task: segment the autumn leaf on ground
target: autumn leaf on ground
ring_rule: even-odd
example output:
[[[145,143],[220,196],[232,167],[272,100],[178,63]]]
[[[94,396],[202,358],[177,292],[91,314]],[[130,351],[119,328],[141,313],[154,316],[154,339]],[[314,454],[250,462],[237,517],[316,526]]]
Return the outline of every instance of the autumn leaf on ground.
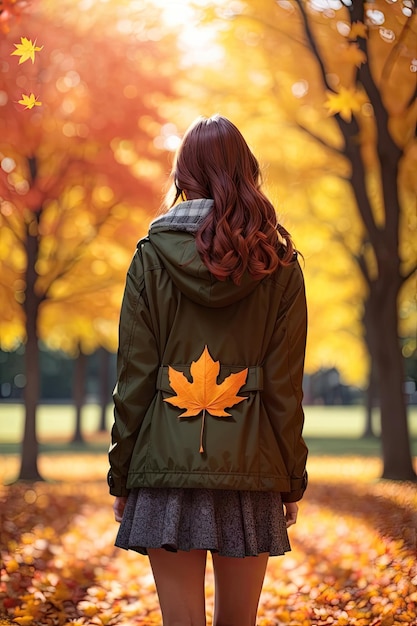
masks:
[[[367,97],[363,92],[350,88],[341,87],[338,93],[329,93],[325,105],[331,115],[339,113],[342,118],[347,122],[351,122],[352,114],[359,112],[363,104],[367,101]]]
[[[12,55],[20,56],[19,64],[23,63],[29,59],[34,63],[35,56],[35,52],[42,51],[43,47],[36,46],[36,39],[33,43],[31,40],[21,36],[21,44],[14,44],[16,48],[11,54]]]
[[[113,548],[116,529],[104,476],[107,469],[107,453],[103,450],[102,454],[58,453],[42,453],[41,466],[52,482],[1,484],[9,483],[19,468],[18,455],[4,455],[5,463],[0,463],[0,543],[1,549],[0,626],[117,626],[161,626],[162,622],[155,585],[148,559],[135,553]],[[416,551],[417,523],[417,491],[414,484],[395,481],[380,481],[381,461],[376,457],[333,457],[312,454],[309,463],[310,485],[300,505],[300,520],[291,535],[292,551],[284,557],[269,560],[258,612],[257,626],[388,626],[413,626],[417,624],[417,572]],[[206,582],[207,626],[213,625],[214,599],[214,579],[211,555],[208,556]]]
[[[221,384],[217,384],[217,380],[220,370],[220,361],[213,361],[206,345],[198,361],[191,362],[190,371],[193,381],[192,383],[180,372],[169,366],[169,379],[170,385],[177,395],[163,400],[173,405],[186,410],[179,416],[180,418],[196,416],[203,411],[200,444],[200,452],[204,452],[202,441],[203,435],[205,412],[217,417],[226,417],[231,415],[224,409],[238,403],[247,398],[236,395],[240,388],[245,384],[248,372],[247,368],[237,373],[230,374]]]
[[[24,105],[26,110],[27,109],[31,109],[35,106],[40,106],[42,105],[41,101],[40,103],[32,92],[29,96],[24,94],[22,94],[22,99],[18,101],[18,103]]]

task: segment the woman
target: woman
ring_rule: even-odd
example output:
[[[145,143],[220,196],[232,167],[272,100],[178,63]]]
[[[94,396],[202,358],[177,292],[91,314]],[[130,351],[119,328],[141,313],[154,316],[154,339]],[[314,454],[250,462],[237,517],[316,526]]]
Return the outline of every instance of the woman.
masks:
[[[121,313],[118,364],[118,382],[114,393],[115,413],[110,452],[109,482],[116,520],[121,523],[115,545],[149,555],[165,625],[206,625],[204,583],[207,550],[212,552],[215,583],[214,626],[254,626],[268,558],[290,550],[286,528],[296,522],[298,506],[307,484],[306,464],[307,450],[303,440],[302,382],[306,332],[306,305],[303,279],[291,237],[277,221],[274,208],[261,190],[259,165],[238,129],[228,120],[219,116],[198,119],[187,131],[177,153],[172,174],[174,195],[170,210],[152,222],[148,237],[140,241],[128,272]]]

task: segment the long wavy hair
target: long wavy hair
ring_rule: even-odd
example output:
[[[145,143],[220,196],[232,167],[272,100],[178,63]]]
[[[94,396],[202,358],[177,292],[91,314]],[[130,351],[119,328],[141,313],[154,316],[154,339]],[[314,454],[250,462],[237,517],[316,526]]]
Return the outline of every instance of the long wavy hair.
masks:
[[[214,202],[213,208],[206,217],[196,235],[196,247],[206,267],[219,280],[231,279],[234,283],[239,284],[244,273],[248,272],[254,279],[261,279],[274,272],[280,264],[287,265],[292,261],[295,250],[290,234],[282,225],[278,224],[274,207],[261,190],[261,177],[259,164],[237,127],[227,119],[218,114],[208,118],[200,117],[188,128],[177,151],[172,172],[174,184],[170,195],[172,208],[178,199],[212,198]]]

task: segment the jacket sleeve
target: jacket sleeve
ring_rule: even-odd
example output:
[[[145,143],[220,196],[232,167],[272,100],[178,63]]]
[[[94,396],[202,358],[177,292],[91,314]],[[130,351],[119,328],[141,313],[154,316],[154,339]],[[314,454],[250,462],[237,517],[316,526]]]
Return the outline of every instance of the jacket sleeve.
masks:
[[[143,267],[139,245],[128,270],[119,323],[119,345],[117,359],[117,383],[113,394],[114,404],[114,421],[111,433],[111,444],[109,452],[110,469],[108,475],[108,481],[111,495],[122,496],[129,494],[126,483],[131,458],[138,434],[147,410],[155,395],[157,373],[159,365],[159,356],[152,322],[147,302],[145,289]]]
[[[297,261],[286,270],[291,272],[284,291],[277,320],[264,365],[264,387],[263,398],[290,480],[290,491],[282,494],[282,502],[294,502],[301,499],[307,486],[307,474],[306,470],[307,448],[302,436],[304,417],[302,402],[303,395],[302,386],[307,328],[307,309],[303,275]]]

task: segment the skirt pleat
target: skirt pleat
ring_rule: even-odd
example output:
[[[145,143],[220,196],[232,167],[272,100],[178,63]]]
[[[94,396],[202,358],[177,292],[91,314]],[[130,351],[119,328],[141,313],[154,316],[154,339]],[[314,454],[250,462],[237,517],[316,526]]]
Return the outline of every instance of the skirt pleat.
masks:
[[[274,492],[217,490],[207,489],[141,488],[131,490],[127,502],[115,545],[121,548],[147,554],[148,548],[164,548],[170,551],[208,550],[221,556],[237,557],[254,556],[266,552],[273,556],[282,555],[291,549],[288,537],[280,493]]]

